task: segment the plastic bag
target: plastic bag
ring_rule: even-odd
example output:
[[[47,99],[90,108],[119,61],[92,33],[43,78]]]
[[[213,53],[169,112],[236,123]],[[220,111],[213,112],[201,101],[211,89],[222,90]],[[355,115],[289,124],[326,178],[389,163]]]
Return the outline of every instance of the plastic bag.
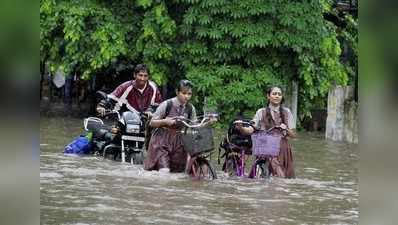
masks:
[[[81,135],[73,140],[71,143],[66,146],[65,145],[64,153],[67,154],[88,154],[91,152],[92,146],[91,140],[92,134],[92,133],[87,134],[89,135]]]

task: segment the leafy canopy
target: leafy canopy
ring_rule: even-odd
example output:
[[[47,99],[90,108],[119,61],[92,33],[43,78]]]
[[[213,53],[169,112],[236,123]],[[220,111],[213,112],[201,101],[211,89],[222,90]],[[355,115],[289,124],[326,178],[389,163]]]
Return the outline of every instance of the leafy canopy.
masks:
[[[250,116],[265,103],[264,90],[267,85],[279,85],[288,88],[293,79],[299,83],[299,114],[301,119],[309,115],[315,103],[325,98],[328,90],[332,84],[346,84],[353,73],[353,65],[340,63],[341,48],[337,37],[342,36],[356,47],[356,36],[351,35],[356,29],[356,21],[351,19],[349,29],[340,33],[334,24],[323,18],[324,13],[332,10],[329,1],[316,0],[302,1],[278,0],[175,0],[171,1],[159,0],[120,0],[116,1],[98,0],[41,0],[40,9],[41,33],[41,60],[50,65],[51,72],[61,68],[65,73],[76,72],[88,79],[94,74],[113,69],[126,68],[136,63],[146,62],[150,67],[153,79],[160,85],[186,77],[194,82],[196,91],[195,102],[200,109],[204,101],[222,113],[224,121],[229,121],[237,112],[242,111]]]

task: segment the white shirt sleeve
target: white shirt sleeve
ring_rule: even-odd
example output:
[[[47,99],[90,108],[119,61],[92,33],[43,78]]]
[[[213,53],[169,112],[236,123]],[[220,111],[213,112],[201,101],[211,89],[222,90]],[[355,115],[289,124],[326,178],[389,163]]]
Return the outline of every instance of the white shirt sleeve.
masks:
[[[167,102],[168,100],[164,101],[157,107],[157,108],[155,112],[152,117],[152,119],[158,120],[159,119],[163,119],[163,116],[164,118],[166,112]]]
[[[287,125],[289,129],[296,129],[296,124],[293,116],[290,110],[291,109],[285,108],[284,109],[286,110],[287,114]]]
[[[263,108],[259,108],[261,109],[258,109],[252,121],[254,122],[254,127],[257,129],[261,129],[261,125],[260,122],[262,118],[263,112]]]

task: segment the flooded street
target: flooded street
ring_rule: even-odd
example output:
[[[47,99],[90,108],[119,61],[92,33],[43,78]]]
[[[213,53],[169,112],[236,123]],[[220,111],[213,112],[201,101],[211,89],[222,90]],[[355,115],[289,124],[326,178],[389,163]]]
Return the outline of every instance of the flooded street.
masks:
[[[184,174],[163,174],[152,171],[144,171],[141,165],[133,166],[91,156],[81,157],[62,155],[63,147],[83,131],[82,119],[72,118],[40,117],[40,146],[41,151],[40,168],[40,216],[41,224],[187,224],[302,224],[359,224],[359,200],[358,177],[359,152],[356,145],[325,141],[320,134],[299,133],[299,138],[292,141],[297,179],[285,179],[273,178],[269,180],[254,180],[246,178],[229,178],[221,170],[221,165],[217,165],[216,150],[213,158],[219,179],[210,182],[192,181]]]

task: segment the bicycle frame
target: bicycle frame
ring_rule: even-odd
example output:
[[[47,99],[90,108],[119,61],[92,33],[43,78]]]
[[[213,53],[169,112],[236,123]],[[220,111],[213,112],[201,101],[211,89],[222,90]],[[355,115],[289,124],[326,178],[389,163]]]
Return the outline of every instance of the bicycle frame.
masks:
[[[241,151],[237,152],[228,153],[230,154],[226,157],[230,157],[230,155],[232,155],[234,162],[236,166],[235,171],[235,175],[241,177],[245,176],[245,165],[246,167],[245,158],[245,149],[241,147],[237,146],[233,146]]]

